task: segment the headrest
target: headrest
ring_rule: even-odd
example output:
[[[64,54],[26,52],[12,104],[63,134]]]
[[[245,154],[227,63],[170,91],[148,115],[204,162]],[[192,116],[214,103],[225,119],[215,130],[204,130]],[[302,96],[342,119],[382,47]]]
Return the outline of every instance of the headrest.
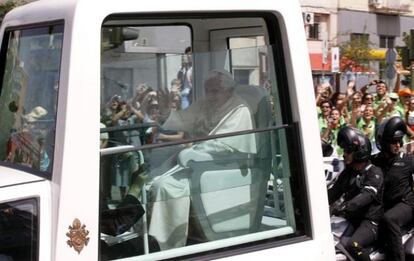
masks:
[[[248,103],[248,105],[252,111],[253,115],[257,112],[259,104],[267,95],[266,91],[263,87],[252,85],[237,85],[235,88],[235,92]]]

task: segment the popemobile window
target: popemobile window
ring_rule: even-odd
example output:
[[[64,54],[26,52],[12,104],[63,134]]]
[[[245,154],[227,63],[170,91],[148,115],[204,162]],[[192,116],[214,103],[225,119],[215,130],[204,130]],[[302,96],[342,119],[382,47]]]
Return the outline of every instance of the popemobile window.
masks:
[[[188,24],[157,26],[127,26],[111,25],[110,19],[102,28],[101,100],[100,223],[101,257],[105,260],[148,255],[155,259],[170,258],[254,242],[261,239],[278,238],[303,234],[303,220],[297,213],[291,186],[292,178],[289,147],[292,127],[284,124],[273,57],[274,46],[268,44],[263,35],[245,37],[221,38],[223,32],[216,34],[210,45],[214,51],[194,51],[191,30]],[[260,24],[260,32],[266,32],[263,18],[254,18],[253,22]],[[225,20],[230,23],[244,20],[235,18]],[[214,18],[202,22],[214,24]]]
[[[57,103],[57,94],[59,83],[59,76],[63,35],[63,25],[51,25],[42,27],[9,31],[6,34],[7,49],[2,51],[5,58],[4,71],[2,75],[2,81],[0,97],[0,160],[13,165],[27,169],[31,169],[34,173],[46,177],[50,177],[53,164],[54,152],[55,122]]]

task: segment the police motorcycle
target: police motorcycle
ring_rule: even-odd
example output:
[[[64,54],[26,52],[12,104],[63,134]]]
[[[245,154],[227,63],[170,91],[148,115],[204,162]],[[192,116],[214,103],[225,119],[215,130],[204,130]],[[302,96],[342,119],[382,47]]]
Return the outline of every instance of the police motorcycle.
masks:
[[[336,253],[336,260],[355,260],[350,253],[346,250],[345,246],[353,233],[354,233],[355,229],[347,219],[346,206],[347,201],[345,199],[343,194],[339,199],[330,205],[331,221],[331,228],[334,238]],[[406,260],[414,260],[414,230],[413,225],[403,229],[402,241],[406,255]],[[385,248],[376,242],[367,249],[371,260],[387,260],[383,250]],[[337,175],[333,180],[329,173],[329,168],[325,173],[327,181],[327,188],[333,187],[333,183],[337,181]],[[338,137],[338,144],[340,139],[344,139],[344,137]],[[334,167],[338,164],[336,161]]]
[[[349,260],[355,260],[349,252],[344,248],[354,231],[355,231],[353,226],[351,224],[345,217],[344,211],[345,207],[344,201],[343,197],[330,206],[330,212],[335,214],[331,214],[331,228],[334,239],[335,248],[336,252],[336,261]],[[385,260],[385,256],[382,252],[377,245],[373,245],[369,247],[370,257],[371,260]]]
[[[330,206],[331,213],[336,213],[333,215],[331,215],[331,228],[334,239],[335,248],[336,252],[336,261],[349,260],[355,260],[351,255],[345,248],[347,242],[354,231],[354,228],[346,218],[344,218],[344,210],[345,206],[343,197]],[[402,236],[402,240],[404,247],[407,261],[414,261],[414,228],[410,228],[406,227],[408,228],[404,228],[404,232]],[[369,247],[370,257],[371,260],[387,260],[382,246],[378,243],[376,243]]]
[[[369,160],[371,155],[371,143],[361,131],[350,127],[344,127],[339,132],[337,138],[337,143],[344,151],[344,162],[347,166],[338,176],[335,182],[328,190],[328,196],[332,218],[331,222],[335,240],[335,244],[338,254],[338,259],[341,260],[340,256],[344,255],[346,259],[354,260],[352,256],[361,258],[365,260],[373,253],[373,249],[365,244],[374,244],[378,236],[378,224],[382,214],[382,210],[383,178],[381,170],[377,167],[372,165]]]

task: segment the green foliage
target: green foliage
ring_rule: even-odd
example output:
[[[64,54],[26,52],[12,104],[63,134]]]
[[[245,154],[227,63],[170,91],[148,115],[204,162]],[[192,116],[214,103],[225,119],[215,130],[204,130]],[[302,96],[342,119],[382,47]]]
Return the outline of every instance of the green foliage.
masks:
[[[408,32],[403,32],[402,37],[403,38],[402,41],[404,42],[405,46],[405,47],[409,47],[410,43],[410,32],[406,33]]]
[[[0,5],[0,23],[3,21],[4,17],[7,13],[8,12],[14,8],[27,3],[26,1],[22,0],[7,0],[7,1],[1,4]]]
[[[352,39],[349,41],[343,43],[339,46],[341,55],[347,62],[343,62],[346,64],[343,64],[345,70],[352,65],[353,66],[367,66],[369,62],[371,55],[372,48],[371,47],[372,45],[368,39],[368,37],[362,37],[360,38]]]

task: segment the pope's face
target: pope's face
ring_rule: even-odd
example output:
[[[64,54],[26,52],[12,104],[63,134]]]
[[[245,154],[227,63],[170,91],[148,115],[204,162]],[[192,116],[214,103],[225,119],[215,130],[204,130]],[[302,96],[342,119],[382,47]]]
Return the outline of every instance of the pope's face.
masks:
[[[221,86],[221,82],[219,78],[217,76],[216,78],[212,78],[206,81],[204,87],[207,100],[213,106],[221,107],[230,97],[231,95],[231,91]]]

